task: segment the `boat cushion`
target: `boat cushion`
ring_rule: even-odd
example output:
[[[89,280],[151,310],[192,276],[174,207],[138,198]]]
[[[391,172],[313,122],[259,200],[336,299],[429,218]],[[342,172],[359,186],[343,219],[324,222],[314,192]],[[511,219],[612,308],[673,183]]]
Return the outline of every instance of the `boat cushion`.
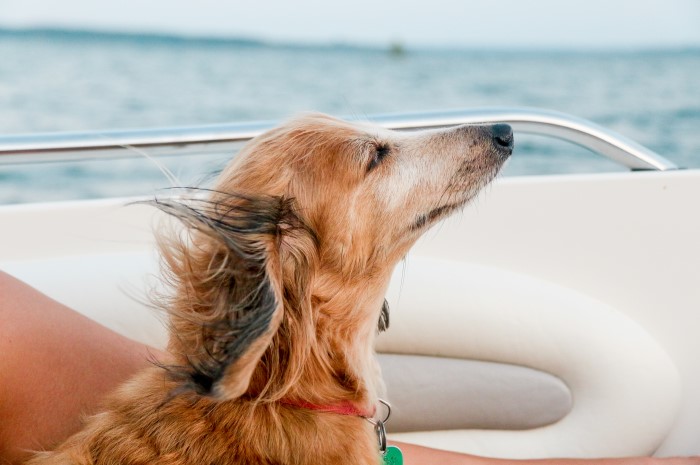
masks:
[[[385,359],[389,394],[396,404],[395,425],[388,425],[395,438],[439,448],[483,455],[495,450],[499,456],[512,458],[566,456],[649,454],[664,440],[677,415],[680,396],[679,374],[662,347],[637,323],[606,304],[553,283],[501,269],[430,257],[413,256],[405,273],[398,269],[387,296],[392,310],[391,328],[376,341],[378,350],[392,354],[419,355],[449,359],[470,359],[517,366],[513,369],[487,365],[429,359]],[[105,254],[74,255],[0,263],[0,267],[21,278],[57,300],[123,334],[158,348],[165,344],[165,332],[158,313],[146,307],[150,288],[157,285],[157,261],[154,254],[142,251]],[[549,373],[561,379],[571,393],[571,399],[566,399],[566,390],[556,389],[532,404],[521,400],[534,398],[540,382],[531,383],[522,367],[532,368],[539,373]],[[555,420],[561,414],[564,418],[545,426],[531,427]],[[552,398],[557,399],[551,412],[548,404]],[[393,366],[411,362],[411,368]]]
[[[392,414],[387,429],[393,433],[420,431],[470,429],[500,429],[507,430],[536,428],[556,422],[568,414],[572,406],[571,392],[560,379],[541,371],[509,364],[456,358],[398,354],[378,354],[387,389],[387,398],[392,406]]]
[[[562,381],[543,372],[513,365],[452,358],[415,355],[381,354],[380,359],[390,401],[394,406],[390,428],[391,432],[404,432],[474,428],[523,429],[546,425],[564,417],[571,407],[571,394]],[[116,254],[99,254],[2,263],[2,268],[57,300],[117,332],[151,346],[165,347],[166,335],[161,314],[148,306],[149,289],[158,288],[157,257],[153,254],[137,252]]]

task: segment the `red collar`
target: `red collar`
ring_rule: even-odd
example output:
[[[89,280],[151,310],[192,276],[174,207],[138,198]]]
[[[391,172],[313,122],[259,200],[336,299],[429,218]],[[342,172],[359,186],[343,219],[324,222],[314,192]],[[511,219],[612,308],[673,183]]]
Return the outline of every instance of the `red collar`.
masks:
[[[352,416],[356,416],[368,419],[373,417],[376,411],[376,407],[364,410],[359,408],[350,401],[343,401],[333,404],[316,404],[300,400],[299,401],[283,400],[280,402],[283,404],[305,409],[329,413]]]

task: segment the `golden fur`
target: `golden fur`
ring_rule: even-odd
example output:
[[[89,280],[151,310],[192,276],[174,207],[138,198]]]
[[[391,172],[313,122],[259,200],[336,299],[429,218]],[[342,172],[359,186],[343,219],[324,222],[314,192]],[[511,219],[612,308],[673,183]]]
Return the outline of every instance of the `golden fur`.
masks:
[[[385,293],[393,268],[419,236],[436,221],[465,204],[484,185],[493,178],[512,149],[512,143],[497,142],[490,126],[464,126],[441,131],[398,133],[366,125],[352,124],[321,115],[304,115],[251,141],[220,177],[214,189],[202,196],[156,200],[151,203],[182,221],[185,231],[160,240],[167,279],[172,286],[172,296],[163,303],[169,314],[171,330],[168,350],[174,361],[166,366],[152,366],[123,385],[106,401],[102,412],[86,420],[85,428],[52,451],[35,455],[30,464],[345,464],[377,464],[381,462],[373,426],[360,416],[325,413],[293,405],[296,401],[324,405],[347,402],[364,411],[375,405],[383,387],[372,349]]]

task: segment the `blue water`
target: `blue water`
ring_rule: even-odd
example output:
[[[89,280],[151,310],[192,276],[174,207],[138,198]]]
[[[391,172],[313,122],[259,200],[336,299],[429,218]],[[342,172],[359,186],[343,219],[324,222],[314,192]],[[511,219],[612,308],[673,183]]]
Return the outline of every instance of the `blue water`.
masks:
[[[272,45],[253,41],[189,40],[176,38],[51,31],[0,31],[0,130],[3,134],[191,125],[237,121],[282,119],[301,111],[316,110],[338,115],[355,115],[492,106],[524,106],[548,108],[587,118],[640,142],[682,166],[700,168],[700,50],[616,52],[412,50],[396,55],[382,49],[367,49],[341,46],[313,47]],[[148,159],[4,166],[0,164],[0,203],[148,194],[169,183]],[[504,175],[613,171],[621,168],[578,147],[537,137],[517,136],[515,154]],[[194,183],[222,164],[230,154],[214,157],[163,158],[185,183]]]

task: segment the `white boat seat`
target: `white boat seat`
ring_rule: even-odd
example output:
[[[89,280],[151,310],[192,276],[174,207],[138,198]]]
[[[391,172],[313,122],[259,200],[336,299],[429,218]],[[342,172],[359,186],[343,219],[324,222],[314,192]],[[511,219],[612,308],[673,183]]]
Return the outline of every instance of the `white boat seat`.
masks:
[[[377,341],[377,351],[398,354],[417,354],[505,363],[549,373],[563,381],[571,392],[573,403],[571,410],[560,420],[549,425],[523,430],[478,428],[398,433],[393,438],[444,449],[510,458],[623,456],[652,453],[664,439],[672,427],[678,412],[681,393],[678,370],[661,346],[636,322],[606,304],[556,284],[506,270],[440,258],[414,255],[408,258],[406,269],[397,268],[387,296],[391,310],[391,326]],[[433,402],[429,396],[414,402]]]
[[[440,448],[499,457],[607,456],[651,453],[661,443],[675,419],[680,396],[679,380],[674,366],[656,343],[638,324],[606,305],[556,285],[525,276],[466,263],[413,256],[406,271],[399,270],[387,296],[391,307],[391,328],[378,339],[378,351],[390,354],[382,357],[389,395],[395,406],[389,430],[394,438]],[[156,284],[157,262],[149,252],[136,251],[113,254],[79,255],[0,263],[1,268],[33,285],[50,296],[113,329],[146,344],[163,347],[166,335],[157,313],[144,305],[149,287]]]

